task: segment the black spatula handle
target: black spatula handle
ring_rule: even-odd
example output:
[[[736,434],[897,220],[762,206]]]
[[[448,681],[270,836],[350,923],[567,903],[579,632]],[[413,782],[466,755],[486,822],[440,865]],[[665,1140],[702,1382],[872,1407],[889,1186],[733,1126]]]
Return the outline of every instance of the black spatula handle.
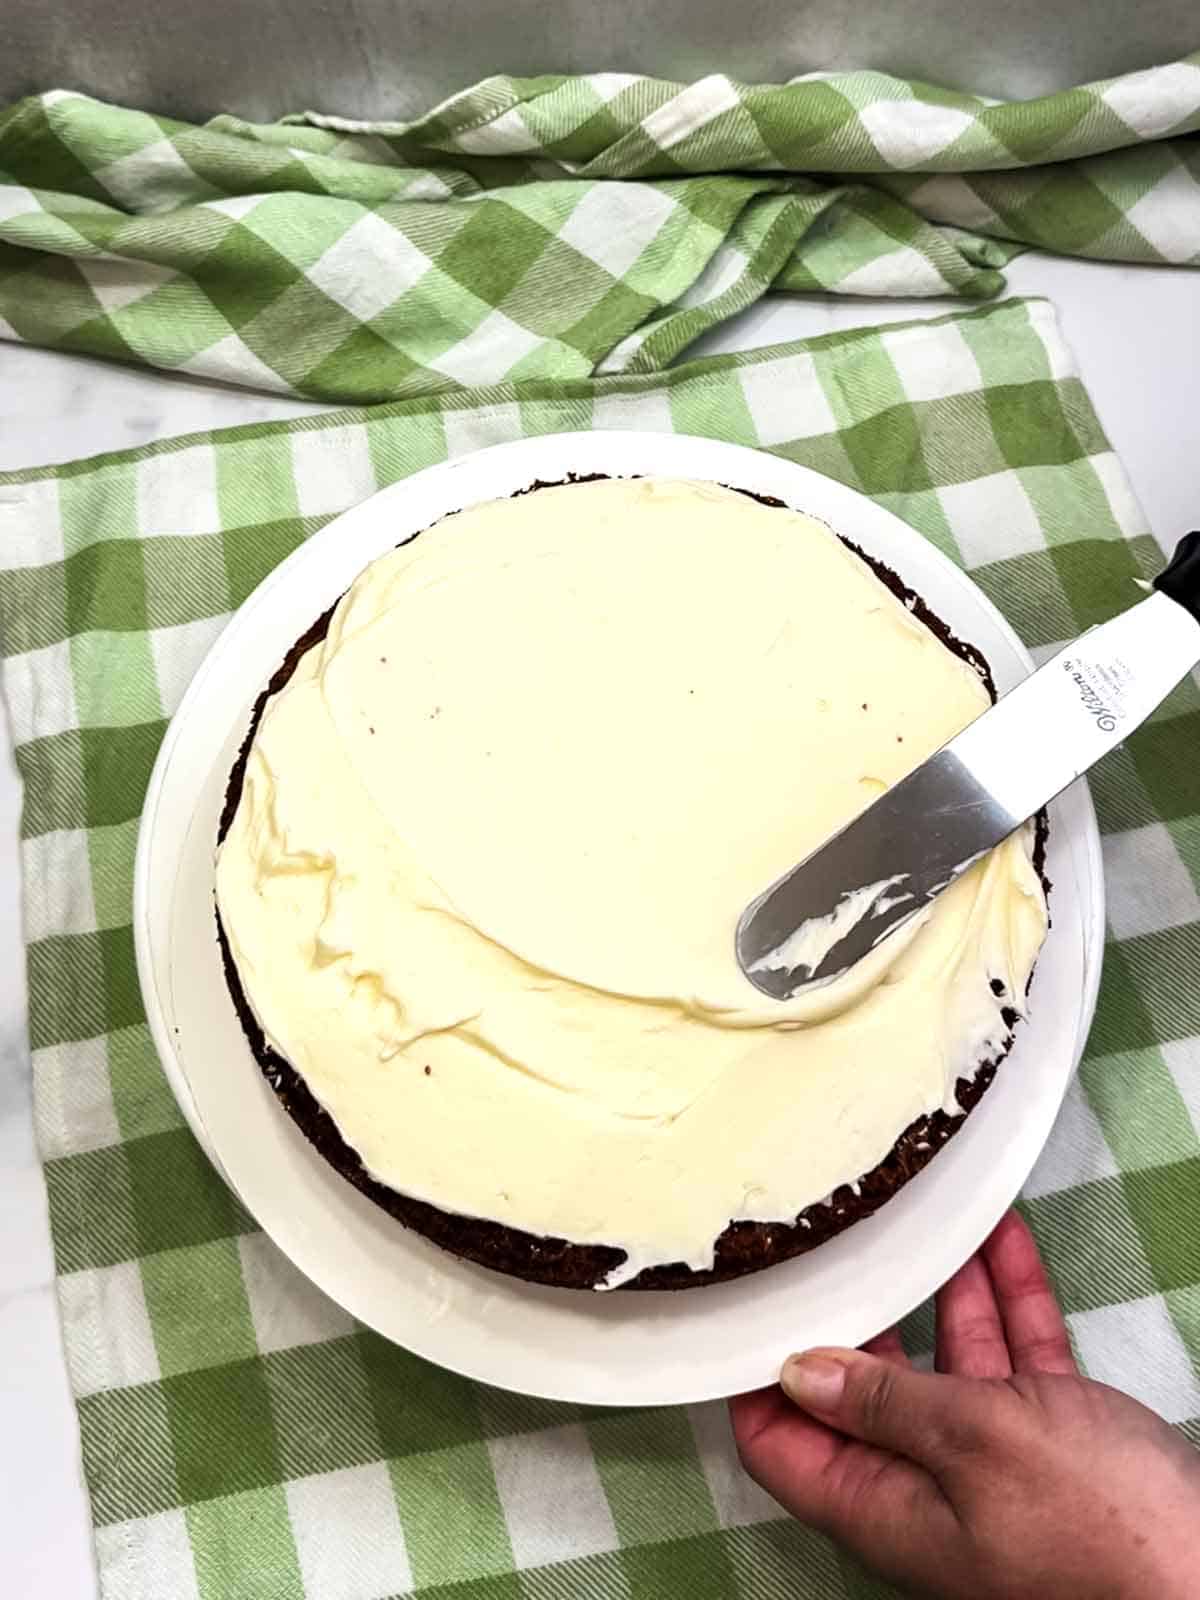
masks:
[[[1200,531],[1192,531],[1180,541],[1169,564],[1153,581],[1153,586],[1183,606],[1196,620],[1200,623]]]

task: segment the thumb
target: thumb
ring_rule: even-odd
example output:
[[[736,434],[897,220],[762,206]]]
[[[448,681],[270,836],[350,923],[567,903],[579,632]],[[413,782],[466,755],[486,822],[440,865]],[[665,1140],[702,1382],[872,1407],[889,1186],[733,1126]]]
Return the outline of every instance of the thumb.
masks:
[[[956,1458],[978,1446],[985,1424],[984,1409],[991,1410],[990,1386],[949,1376],[923,1373],[858,1350],[820,1349],[787,1358],[780,1377],[781,1386],[793,1404],[841,1433],[909,1459],[936,1475]]]

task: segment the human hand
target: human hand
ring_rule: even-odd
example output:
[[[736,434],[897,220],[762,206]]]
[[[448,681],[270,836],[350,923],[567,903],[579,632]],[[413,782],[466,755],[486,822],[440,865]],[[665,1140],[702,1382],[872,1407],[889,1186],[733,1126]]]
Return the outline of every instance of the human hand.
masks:
[[[1063,1318],[1028,1228],[1010,1211],[984,1246],[937,1295],[936,1373],[919,1373],[908,1364],[895,1329],[857,1351],[822,1350],[788,1358],[778,1387],[736,1397],[730,1408],[739,1455],[748,1472],[794,1516],[831,1536],[882,1577],[930,1600],[1183,1600],[1200,1595],[1200,1455],[1155,1414],[1126,1395],[1077,1373]]]

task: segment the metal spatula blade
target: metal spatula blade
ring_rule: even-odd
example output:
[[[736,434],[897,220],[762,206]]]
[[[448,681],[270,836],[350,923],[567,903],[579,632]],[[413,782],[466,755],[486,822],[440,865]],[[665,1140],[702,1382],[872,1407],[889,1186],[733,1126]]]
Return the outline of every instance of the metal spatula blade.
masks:
[[[1169,566],[1153,582],[1154,593],[1108,622],[1093,628],[1035,672],[752,902],[738,921],[736,956],[747,977],[765,994],[780,1000],[840,976],[1132,732],[1200,659],[1200,532],[1181,541]]]

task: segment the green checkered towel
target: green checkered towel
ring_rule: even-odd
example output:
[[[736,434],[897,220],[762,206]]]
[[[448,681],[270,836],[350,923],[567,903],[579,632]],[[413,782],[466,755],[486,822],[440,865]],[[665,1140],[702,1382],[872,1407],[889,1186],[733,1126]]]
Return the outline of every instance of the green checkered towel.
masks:
[[[944,320],[857,331],[648,374],[557,384],[530,382],[181,439],[59,467],[0,474],[0,634],[25,805],[22,826],[37,1124],[48,1187],[65,1333],[106,1600],[376,1600],[411,1592],[450,1600],[864,1599],[882,1594],[740,1475],[721,1406],[601,1412],[513,1396],[449,1375],[366,1332],[297,1275],[214,1174],[181,1121],[147,1032],[134,970],[130,899],[135,837],[147,777],[168,717],[224,620],[283,556],[350,504],[424,466],[499,441],[564,429],[651,428],[719,437],[776,451],[874,495],[966,567],[1037,650],[1121,610],[1162,560],[1093,413],[1047,303],[1011,301]],[[1063,1298],[1080,1358],[1093,1374],[1136,1392],[1200,1441],[1200,983],[1200,687],[1190,679],[1094,776],[1111,903],[1102,1003],[1081,1072],[1027,1192],[1029,1212]],[[914,1352],[932,1344],[928,1308],[905,1328]]]
[[[743,86],[717,74],[687,86],[621,74],[488,79],[411,124],[368,124],[312,114],[261,127],[225,115],[201,128],[59,91],[21,102],[0,117],[0,335],[328,401],[371,402],[504,381],[660,370],[702,333],[774,289],[866,295],[993,295],[1004,285],[1000,267],[1024,245],[1119,261],[1200,263],[1200,142],[1200,53],[1168,65],[1027,102],[1000,103],[869,72],[812,75],[781,86]]]

